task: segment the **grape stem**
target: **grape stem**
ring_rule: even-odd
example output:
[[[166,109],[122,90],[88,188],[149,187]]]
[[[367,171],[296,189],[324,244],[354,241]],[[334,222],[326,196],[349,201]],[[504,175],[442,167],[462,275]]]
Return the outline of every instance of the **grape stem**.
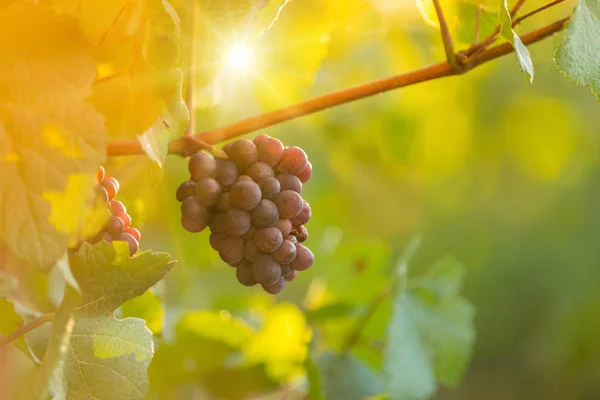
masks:
[[[209,144],[214,144],[290,120],[381,93],[419,83],[456,75],[462,74],[483,64],[515,51],[510,43],[506,42],[482,51],[474,57],[469,57],[473,48],[457,53],[457,57],[463,61],[460,70],[456,70],[446,61],[435,64],[416,70],[340,90],[286,107],[254,116],[228,125],[192,135],[196,139]],[[526,46],[540,41],[562,30],[570,17],[567,17],[520,36]],[[141,155],[145,154],[139,141],[132,141],[113,141],[108,144],[107,151],[107,156]],[[187,156],[202,148],[196,142],[180,138],[171,142],[168,147],[169,154]]]
[[[459,68],[456,57],[456,54],[454,50],[453,40],[447,23],[439,0],[432,0],[436,13],[439,23],[440,30],[444,47],[447,62],[456,70]]]
[[[23,325],[18,329],[7,336],[0,338],[0,348],[10,343],[43,324],[52,321],[54,317],[54,313],[48,313],[40,316],[28,323]]]

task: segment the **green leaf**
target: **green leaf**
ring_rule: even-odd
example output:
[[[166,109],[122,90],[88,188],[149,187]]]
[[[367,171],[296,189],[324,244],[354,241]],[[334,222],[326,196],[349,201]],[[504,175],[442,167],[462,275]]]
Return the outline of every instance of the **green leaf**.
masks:
[[[579,86],[590,86],[592,91],[600,102],[600,5],[595,1],[580,0],[567,26],[564,39],[555,56],[555,63],[568,80],[575,82]]]
[[[22,326],[24,323],[20,315],[15,310],[12,301],[5,298],[0,297],[0,336],[7,336],[15,331]],[[17,347],[29,356],[30,354],[23,335],[11,343]]]
[[[305,313],[307,320],[311,323],[326,321],[338,318],[344,318],[354,316],[360,313],[362,306],[346,302],[338,302],[329,304],[314,310],[307,310]]]
[[[129,300],[121,306],[121,310],[124,317],[137,317],[145,320],[147,327],[151,330],[153,334],[157,334],[161,333],[164,325],[164,310],[161,298],[156,294],[150,290],[148,290],[142,295]]]
[[[502,0],[502,6],[500,10],[501,35],[510,42],[515,50],[516,56],[522,71],[526,73],[530,84],[532,83],[534,78],[534,69],[530,54],[526,46],[522,42],[520,38],[512,28],[512,21],[508,7],[507,0]]]
[[[473,306],[459,295],[464,274],[464,265],[452,258],[444,258],[434,265],[428,274],[409,281],[409,289],[399,292],[394,301],[394,312],[388,327],[388,342],[384,354],[384,372],[391,399],[421,399],[429,397],[435,390],[437,380],[446,385],[456,385],[462,376],[470,357],[475,335],[473,324],[474,312]]]
[[[309,387],[309,393],[308,398],[312,400],[325,400],[325,394],[323,380],[321,373],[317,364],[313,359],[314,354],[312,350],[306,360],[305,365]]]
[[[380,378],[372,369],[360,360],[350,354],[346,354],[324,353],[319,359],[317,363],[320,368],[324,386],[325,398],[329,400],[341,399],[348,400],[362,400],[366,397],[380,394],[382,391],[382,386]]]
[[[62,365],[54,374],[59,390],[57,394],[59,398],[134,399],[145,399],[149,384],[147,370],[153,354],[152,333],[144,326],[144,321],[136,318],[116,319],[112,314],[92,315],[76,312],[74,316],[75,320],[69,349]]]
[[[118,242],[108,243],[103,241],[92,246],[88,243],[84,243],[78,252],[70,256],[71,270],[79,285],[82,295],[82,303],[76,310],[87,313],[107,313],[113,311],[126,301],[142,294],[164,277],[175,263],[169,261],[169,253],[154,253],[147,251],[130,258],[128,247],[125,242]]]

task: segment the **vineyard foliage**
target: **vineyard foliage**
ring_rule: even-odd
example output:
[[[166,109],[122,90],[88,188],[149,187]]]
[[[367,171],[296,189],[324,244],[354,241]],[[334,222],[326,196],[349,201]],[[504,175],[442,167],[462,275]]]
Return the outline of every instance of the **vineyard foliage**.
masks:
[[[597,254],[599,177],[600,7],[598,0],[475,0],[0,0],[0,341],[0,399],[370,399],[591,398],[600,391],[599,377],[589,372],[600,369],[597,316],[599,271]],[[509,46],[509,55],[474,68],[452,70],[455,75],[384,93],[270,127],[244,137],[266,134],[307,152],[313,175],[301,187],[304,212],[312,213],[307,244],[316,259],[277,295],[237,283],[236,273],[210,246],[208,229],[194,234],[183,228],[177,186],[190,179],[187,158],[190,146],[207,149],[219,159],[228,140],[197,134],[359,84],[426,67],[445,60],[446,27],[461,63]],[[141,234],[140,249],[133,257],[125,241],[81,241],[102,233],[109,216],[98,198],[98,165],[121,183],[116,196]],[[567,17],[565,30],[524,45],[523,34],[550,27],[558,31]],[[123,156],[112,157],[106,149],[118,149]],[[441,24],[436,3],[446,16]]]

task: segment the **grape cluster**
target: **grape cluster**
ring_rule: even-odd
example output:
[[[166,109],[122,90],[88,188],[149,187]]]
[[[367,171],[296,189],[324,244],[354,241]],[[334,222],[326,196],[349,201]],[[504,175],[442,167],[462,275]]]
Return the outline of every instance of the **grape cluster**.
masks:
[[[91,238],[85,240],[94,244],[103,240],[110,242],[114,240],[121,240],[128,243],[131,257],[137,252],[141,235],[139,231],[131,226],[131,217],[127,214],[126,209],[122,202],[114,199],[118,193],[120,186],[118,181],[113,176],[106,176],[103,166],[99,166],[97,171],[95,201],[105,204],[110,214],[109,219],[98,234]]]
[[[261,285],[266,292],[277,295],[284,287],[286,282],[294,279],[297,271],[303,271],[312,266],[314,259],[312,252],[302,244],[309,236],[305,225],[311,217],[310,205],[301,195],[303,184],[311,177],[312,167],[305,152],[297,147],[285,147],[280,140],[261,134],[253,140],[241,139],[226,145],[223,149],[229,159],[215,159],[211,155],[201,152],[194,154],[189,161],[190,180],[181,184],[177,190],[176,196],[181,205],[181,224],[189,232],[201,232],[208,226],[211,232],[210,246],[219,253],[221,259],[236,269],[236,276],[239,282],[246,286]]]

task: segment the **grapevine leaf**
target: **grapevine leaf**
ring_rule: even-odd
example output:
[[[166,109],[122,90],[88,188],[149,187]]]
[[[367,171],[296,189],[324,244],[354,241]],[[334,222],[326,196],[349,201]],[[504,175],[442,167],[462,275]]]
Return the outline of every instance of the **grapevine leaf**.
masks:
[[[325,394],[323,380],[319,367],[315,361],[314,362],[312,351],[311,354],[307,359],[305,365],[309,387],[309,394],[308,398],[315,400],[325,400]]]
[[[169,253],[153,253],[149,251],[141,253],[132,258],[129,257],[127,244],[123,242],[108,243],[103,241],[92,246],[88,243],[84,243],[78,252],[73,254],[70,259],[72,273],[79,284],[82,295],[82,302],[77,311],[89,313],[104,313],[113,311],[126,301],[142,294],[164,277],[174,264],[169,261]]]
[[[5,298],[0,298],[0,335],[7,336],[15,331],[23,325],[23,320],[15,310],[12,302]],[[24,352],[25,354],[30,355],[24,336],[21,336],[12,342],[15,346]]]
[[[600,8],[595,1],[580,0],[567,26],[563,42],[556,53],[555,62],[567,79],[573,81],[579,86],[590,86],[592,91],[600,102]]]
[[[380,394],[382,391],[382,386],[380,378],[372,369],[360,360],[350,354],[344,354],[324,353],[319,359],[317,363],[320,368],[324,386],[325,398],[329,400],[337,399],[354,400],[362,400],[366,397]]]
[[[150,290],[148,290],[142,295],[129,300],[121,306],[121,310],[124,317],[135,317],[143,319],[146,321],[146,326],[151,330],[153,334],[157,334],[161,333],[164,325],[164,310],[161,298],[156,294]]]
[[[454,385],[458,383],[468,362],[475,336],[473,324],[474,312],[472,305],[459,295],[464,273],[464,266],[452,258],[447,258],[436,263],[428,274],[410,281],[410,289],[400,292],[394,300],[394,313],[388,327],[388,342],[384,354],[384,372],[391,399],[423,399],[431,395],[436,388],[436,379],[445,385]]]
[[[312,323],[331,320],[333,319],[351,317],[356,315],[360,312],[362,307],[358,306],[358,305],[346,302],[337,302],[312,310],[307,310],[305,313],[307,320]]]
[[[502,0],[502,6],[500,9],[500,13],[501,35],[510,42],[515,50],[516,57],[523,72],[525,72],[530,83],[532,83],[534,78],[534,69],[530,54],[526,46],[522,42],[520,38],[512,28],[512,19],[509,12],[507,0]]]
[[[73,229],[78,226],[86,209],[86,188],[92,188],[95,169],[104,159],[107,139],[101,115],[86,101],[96,74],[96,67],[91,55],[93,49],[84,39],[75,20],[68,16],[55,14],[51,9],[22,2],[15,2],[0,11],[0,136],[0,159],[3,175],[0,184],[0,238],[16,256],[42,268],[49,268],[63,253]],[[77,180],[79,190],[65,190],[69,179],[78,172],[81,179]],[[63,215],[68,204],[76,204],[75,208],[69,206],[70,218],[62,222],[52,216]]]

